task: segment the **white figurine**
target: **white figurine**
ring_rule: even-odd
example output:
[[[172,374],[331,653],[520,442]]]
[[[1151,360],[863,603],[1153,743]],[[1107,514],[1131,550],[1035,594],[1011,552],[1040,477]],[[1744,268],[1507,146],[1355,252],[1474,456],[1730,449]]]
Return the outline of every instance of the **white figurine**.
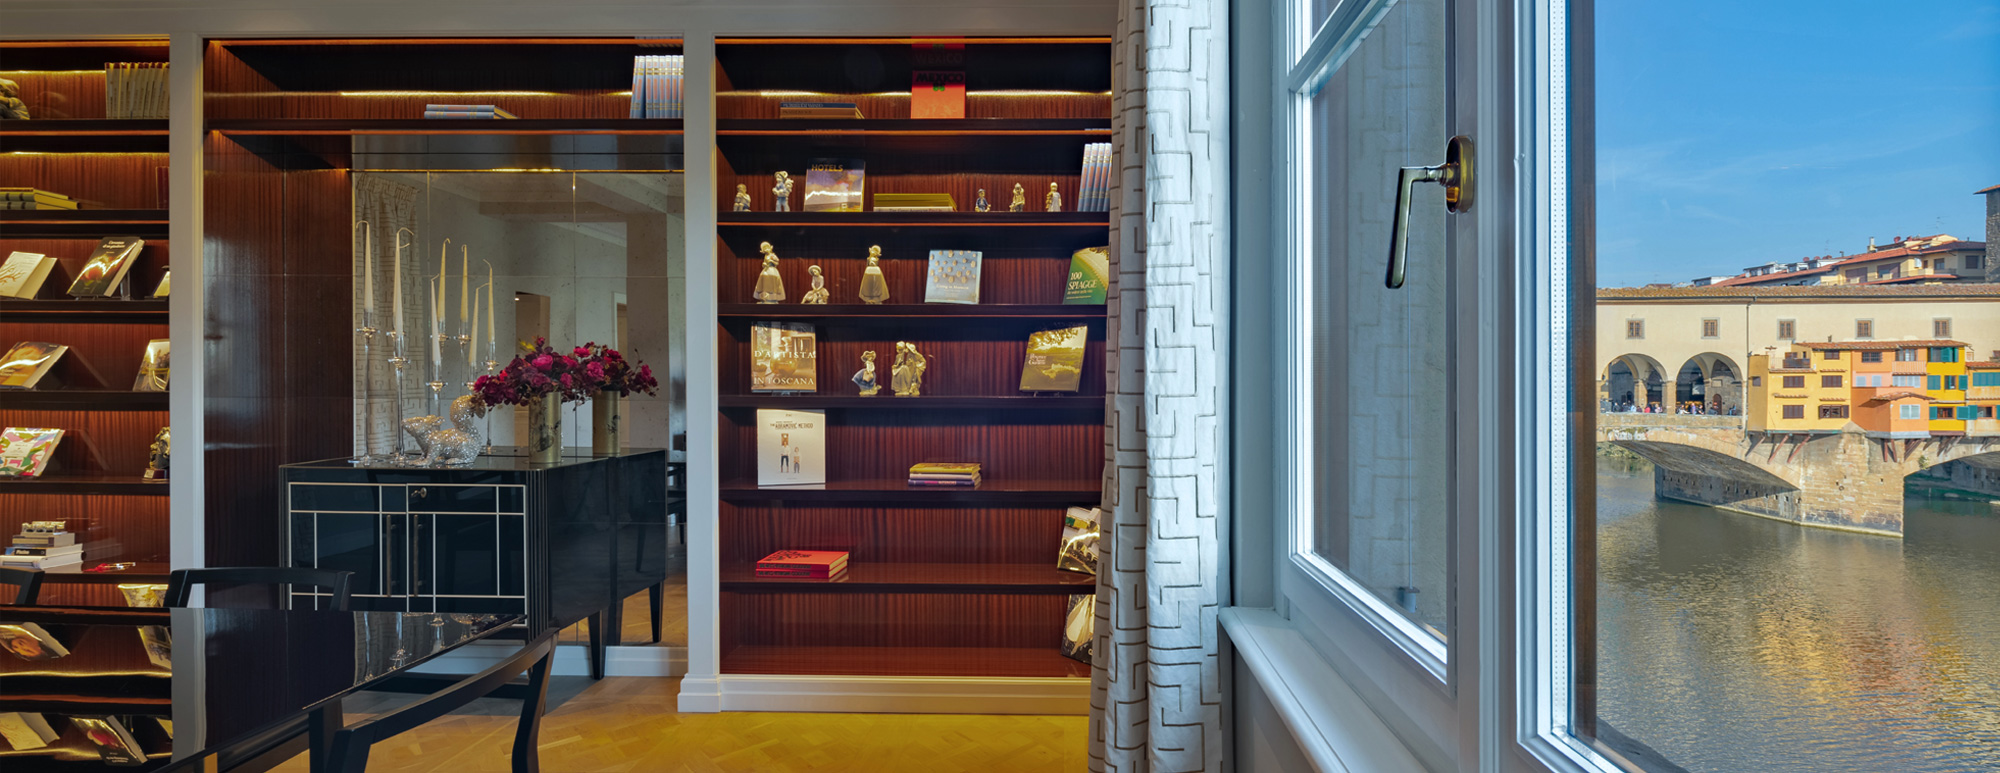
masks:
[[[751,199],[747,191],[747,185],[743,184],[737,184],[733,211],[738,212],[746,212],[751,211]]]
[[[890,295],[883,272],[879,265],[881,250],[880,246],[870,246],[866,266],[858,295],[865,304],[878,305],[889,299]]]
[[[801,304],[825,305],[828,301],[829,292],[825,287],[821,268],[815,264],[808,267],[811,280],[811,289],[802,297]]]
[[[975,212],[985,213],[990,211],[990,206],[987,198],[985,188],[978,189],[974,207]]]
[[[1025,212],[1026,203],[1024,187],[1018,183],[1013,188],[1012,197],[1009,212]]]
[[[1062,212],[1062,197],[1058,190],[1058,183],[1051,182],[1049,185],[1049,191],[1045,197],[1045,210],[1048,212]]]
[[[860,389],[859,396],[874,396],[878,394],[880,389],[876,368],[876,352],[872,350],[866,350],[861,353],[862,367],[853,375],[852,380]]]
[[[786,296],[782,278],[779,272],[779,258],[774,254],[772,245],[767,242],[761,242],[759,249],[763,256],[763,268],[753,289],[753,298],[759,303],[772,304],[782,302]]]
[[[793,188],[793,182],[786,171],[779,171],[774,174],[775,181],[773,192],[777,202],[773,212],[791,212],[789,205],[789,196]]]

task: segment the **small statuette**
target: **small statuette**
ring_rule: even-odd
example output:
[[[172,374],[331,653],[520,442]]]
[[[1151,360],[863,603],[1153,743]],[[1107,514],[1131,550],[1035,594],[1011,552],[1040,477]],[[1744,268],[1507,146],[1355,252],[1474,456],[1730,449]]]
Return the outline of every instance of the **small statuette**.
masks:
[[[812,264],[809,268],[809,274],[811,278],[811,289],[802,297],[801,304],[823,305],[828,302],[829,292],[825,287],[825,281],[820,267]]]
[[[927,368],[927,358],[918,353],[914,345],[904,342],[897,342],[897,354],[892,366],[892,390],[896,396],[919,396],[924,373]]]
[[[1062,197],[1058,190],[1058,183],[1051,182],[1049,186],[1049,190],[1045,197],[1045,211],[1054,213],[1062,211]]]
[[[884,303],[890,296],[886,280],[879,265],[881,250],[880,246],[870,246],[863,278],[860,285],[859,296],[865,304],[878,305]]]
[[[420,453],[427,457],[430,453],[430,437],[437,431],[443,427],[445,421],[440,417],[433,415],[425,415],[408,418],[404,420],[403,427],[417,443]]]
[[[746,212],[751,211],[751,199],[747,191],[747,185],[743,184],[737,184],[736,189],[733,212]]]
[[[1025,192],[1024,188],[1020,183],[1016,183],[1013,188],[1009,212],[1025,212],[1026,205]]]
[[[985,213],[990,211],[990,205],[987,198],[985,189],[982,188],[977,190],[974,208],[975,212]]]
[[[767,242],[761,242],[759,248],[763,258],[763,267],[753,289],[753,297],[758,303],[771,304],[782,302],[786,296],[782,278],[779,272],[779,258],[774,254],[772,245]]]
[[[774,176],[775,181],[773,191],[776,203],[773,212],[790,212],[789,196],[793,189],[793,182],[786,171],[777,171]]]
[[[157,433],[149,448],[148,465],[143,478],[150,480],[162,480],[168,478],[170,465],[171,447],[170,427],[162,427]]]
[[[860,389],[859,396],[874,396],[879,393],[880,387],[876,370],[876,352],[872,350],[864,350],[861,355],[862,367],[853,375],[852,380]]]

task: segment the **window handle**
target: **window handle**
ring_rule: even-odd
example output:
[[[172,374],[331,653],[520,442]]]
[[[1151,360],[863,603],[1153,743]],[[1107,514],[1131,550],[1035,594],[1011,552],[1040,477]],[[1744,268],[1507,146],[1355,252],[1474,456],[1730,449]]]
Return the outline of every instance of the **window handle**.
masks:
[[[1447,212],[1457,213],[1466,211],[1472,203],[1473,149],[1470,138],[1460,135],[1448,141],[1445,163],[1437,166],[1401,167],[1399,175],[1386,284],[1389,289],[1400,289],[1405,282],[1409,210],[1413,185],[1418,182],[1434,182],[1445,186]]]

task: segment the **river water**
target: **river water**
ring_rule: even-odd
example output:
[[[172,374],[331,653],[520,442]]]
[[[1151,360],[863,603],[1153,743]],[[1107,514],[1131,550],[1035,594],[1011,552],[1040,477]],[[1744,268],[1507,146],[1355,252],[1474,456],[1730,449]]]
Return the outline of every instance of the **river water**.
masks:
[[[1691,504],[1654,499],[1651,471],[1599,474],[1600,597],[1600,718],[1683,768],[1700,773],[2000,771],[2000,504],[1911,497],[1906,504],[1906,537],[1898,540],[1801,527]]]

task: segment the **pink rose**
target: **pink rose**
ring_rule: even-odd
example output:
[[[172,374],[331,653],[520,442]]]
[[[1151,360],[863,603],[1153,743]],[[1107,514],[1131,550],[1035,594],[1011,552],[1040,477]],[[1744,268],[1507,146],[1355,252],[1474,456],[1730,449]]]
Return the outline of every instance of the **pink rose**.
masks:
[[[547,371],[554,365],[554,359],[550,355],[542,354],[534,358],[532,364],[537,370]]]
[[[585,373],[589,379],[596,382],[602,382],[605,378],[605,368],[601,362],[592,362],[585,367]]]

